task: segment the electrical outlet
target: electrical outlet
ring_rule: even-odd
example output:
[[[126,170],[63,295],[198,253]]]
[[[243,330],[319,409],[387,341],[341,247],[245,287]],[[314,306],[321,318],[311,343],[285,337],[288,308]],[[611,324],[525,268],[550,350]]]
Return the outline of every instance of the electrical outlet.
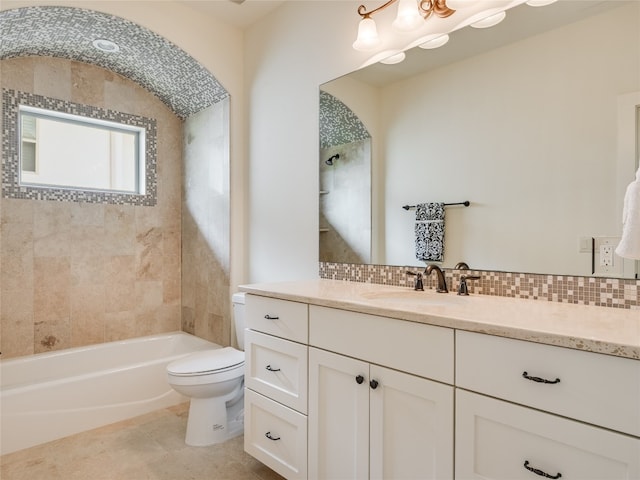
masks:
[[[600,266],[607,266],[609,267],[614,265],[613,257],[613,245],[600,245]]]
[[[615,246],[620,242],[620,237],[594,237],[593,264],[593,274],[597,276],[622,276],[624,264],[623,259],[619,257],[615,254]]]

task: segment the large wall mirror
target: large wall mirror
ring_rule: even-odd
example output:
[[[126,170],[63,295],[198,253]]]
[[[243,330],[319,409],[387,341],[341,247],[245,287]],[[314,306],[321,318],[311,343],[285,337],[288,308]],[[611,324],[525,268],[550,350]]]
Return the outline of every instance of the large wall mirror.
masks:
[[[640,1],[562,0],[538,9],[524,4],[509,10],[505,21],[490,29],[467,28],[454,32],[448,44],[436,50],[415,49],[408,52],[405,62],[395,65],[376,64],[322,85],[320,89],[346,105],[370,133],[371,189],[370,210],[351,213],[356,218],[371,217],[370,251],[361,263],[421,266],[415,255],[415,212],[402,206],[430,202],[456,203],[470,200],[470,206],[445,207],[445,245],[442,266],[450,268],[462,260],[475,269],[537,273],[634,278],[638,272],[637,262],[614,257],[614,265],[601,265],[601,246],[617,242],[622,230],[622,206],[625,189],[635,176],[640,140]],[[321,150],[321,180],[328,155],[340,152],[334,145],[331,151]],[[352,189],[350,181],[342,181],[343,188]],[[332,261],[321,251],[320,261]]]

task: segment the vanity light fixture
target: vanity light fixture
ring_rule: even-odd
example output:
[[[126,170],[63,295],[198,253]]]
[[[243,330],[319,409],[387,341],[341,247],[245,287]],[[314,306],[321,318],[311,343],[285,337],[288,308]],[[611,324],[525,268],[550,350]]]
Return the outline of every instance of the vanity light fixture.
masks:
[[[400,32],[409,32],[417,29],[422,25],[424,21],[435,15],[441,18],[446,18],[453,14],[455,11],[447,6],[447,0],[390,0],[382,5],[372,10],[368,11],[364,4],[358,7],[358,14],[362,17],[359,24],[357,38],[353,45],[354,50],[364,51],[371,50],[377,47],[381,42],[377,32],[377,28],[372,16],[393,4],[398,2],[398,10],[396,18],[391,25],[393,29]]]
[[[377,30],[377,25],[372,17],[392,5],[397,3],[397,12],[395,20],[391,23],[391,29],[401,34],[418,30],[423,26],[425,21],[434,16],[444,19],[454,14],[457,10],[461,10],[479,5],[479,0],[388,0],[376,8],[368,10],[365,5],[359,5],[357,12],[361,18],[358,27],[357,37],[352,46],[357,51],[371,51],[383,44]],[[498,8],[490,8],[483,11],[479,11],[466,20],[464,24],[476,28],[488,28],[496,25],[504,20],[506,16],[506,10]],[[437,48],[447,43],[450,37],[446,34],[435,35],[427,35],[419,46],[425,49]],[[393,65],[404,60],[404,54],[401,52],[392,54],[379,62]],[[525,4],[536,7],[548,5],[558,0],[528,0]]]
[[[118,52],[120,48],[115,42],[105,39],[97,39],[92,42],[92,44],[95,48],[103,52],[110,53],[114,53]]]

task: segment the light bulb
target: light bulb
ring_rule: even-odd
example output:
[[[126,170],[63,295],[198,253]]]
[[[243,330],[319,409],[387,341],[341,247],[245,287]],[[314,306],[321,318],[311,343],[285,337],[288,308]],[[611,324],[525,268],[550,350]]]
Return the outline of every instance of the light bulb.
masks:
[[[380,40],[377,32],[377,28],[374,20],[367,16],[365,17],[359,22],[357,39],[352,45],[355,50],[363,51],[372,50],[380,44]]]
[[[414,30],[422,25],[424,20],[419,11],[417,0],[400,0],[398,6],[398,10],[396,18],[392,24],[392,27],[396,30],[404,32]]]

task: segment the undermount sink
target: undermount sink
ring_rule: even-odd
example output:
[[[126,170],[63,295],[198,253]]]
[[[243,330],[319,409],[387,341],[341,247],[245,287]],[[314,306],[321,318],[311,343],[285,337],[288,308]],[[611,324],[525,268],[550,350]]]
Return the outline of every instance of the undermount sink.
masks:
[[[379,291],[362,293],[361,297],[371,300],[378,300],[388,302],[409,304],[432,305],[457,305],[462,304],[469,299],[450,293],[437,293],[434,291],[417,291],[408,289],[399,291]]]

